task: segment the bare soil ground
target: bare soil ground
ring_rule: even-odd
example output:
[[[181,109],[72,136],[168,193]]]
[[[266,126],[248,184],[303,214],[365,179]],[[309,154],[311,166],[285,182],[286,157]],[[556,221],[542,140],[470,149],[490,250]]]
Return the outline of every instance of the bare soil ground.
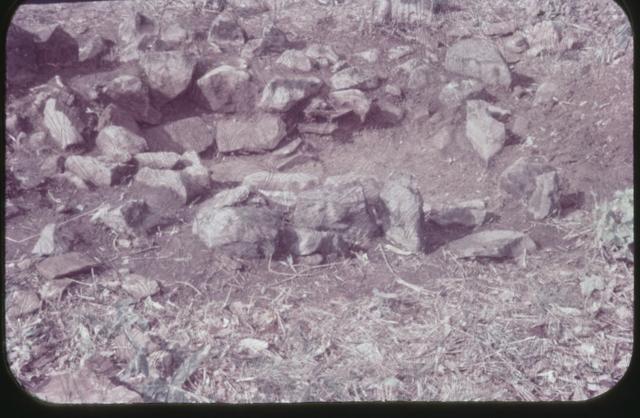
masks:
[[[5,288],[7,296],[17,289],[41,291],[48,281],[37,273],[31,249],[44,225],[56,221],[73,242],[73,248],[102,260],[102,267],[70,282],[59,298],[39,302],[38,310],[6,322],[6,344],[12,371],[25,390],[45,398],[53,377],[66,376],[96,392],[122,385],[146,401],[226,402],[230,403],[389,400],[582,400],[603,394],[620,380],[630,362],[632,343],[633,264],[605,259],[594,239],[594,208],[618,191],[632,186],[632,47],[616,56],[615,30],[629,23],[615,2],[590,0],[582,2],[543,2],[549,15],[583,43],[580,49],[557,55],[532,57],[522,54],[510,61],[516,84],[533,92],[541,82],[552,78],[559,86],[557,104],[551,109],[533,106],[531,94],[518,97],[510,90],[490,91],[498,105],[529,120],[529,137],[514,139],[487,168],[470,149],[443,156],[429,144],[432,134],[445,123],[465,124],[463,116],[436,109],[421,119],[445,83],[460,77],[441,71],[426,89],[408,91],[398,103],[408,111],[403,124],[389,128],[367,126],[342,139],[309,135],[305,139],[317,150],[318,160],[295,169],[325,176],[354,172],[384,177],[397,170],[414,174],[425,202],[433,204],[487,197],[493,217],[485,228],[518,230],[529,233],[542,249],[523,260],[498,262],[457,260],[441,245],[451,238],[434,228],[425,254],[403,256],[381,245],[347,259],[335,258],[315,266],[297,265],[294,260],[237,260],[207,249],[190,231],[197,203],[179,209],[182,221],[145,238],[135,250],[119,247],[113,234],[89,221],[92,211],[105,202],[118,202],[132,195],[127,185],[80,191],[67,184],[38,184],[40,166],[52,150],[34,150],[7,140],[6,162],[24,186],[13,202],[26,212],[5,222]],[[330,45],[345,57],[376,46],[383,52],[396,45],[413,45],[419,55],[432,51],[441,63],[458,27],[482,37],[487,23],[512,20],[523,28],[530,17],[519,2],[454,1],[423,29],[375,28],[369,25],[369,2],[349,1],[333,7],[309,0],[284,2],[275,11],[248,16],[241,21],[250,36],[259,36],[264,25],[273,18],[293,39]],[[565,193],[582,195],[580,204],[568,205],[558,217],[532,222],[522,207],[501,195],[497,177],[514,159],[542,155],[558,169]],[[58,21],[79,40],[97,33],[112,39],[125,2],[88,2],[76,4],[22,5],[13,20],[27,29]],[[120,283],[127,271],[158,281],[161,291],[141,301],[132,300]],[[176,0],[171,6],[182,24],[205,30],[212,17]],[[274,72],[272,55],[251,63],[263,85]],[[231,157],[270,169],[270,155],[211,157],[211,166]],[[269,347],[252,356],[240,351],[237,344],[247,337],[267,342]],[[405,81],[391,71],[394,64],[383,58],[369,66],[401,86]],[[585,291],[585,284],[597,276],[605,281],[594,291]],[[60,203],[81,209],[73,215],[55,211]],[[69,392],[67,400],[81,403],[85,399]]]

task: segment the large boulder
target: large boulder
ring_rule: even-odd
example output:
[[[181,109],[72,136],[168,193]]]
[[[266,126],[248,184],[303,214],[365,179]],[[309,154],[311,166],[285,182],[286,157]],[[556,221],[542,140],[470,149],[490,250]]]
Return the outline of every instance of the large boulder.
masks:
[[[395,172],[385,183],[380,193],[380,198],[384,205],[385,210],[384,225],[385,237],[394,244],[407,251],[418,252],[423,249],[423,235],[422,231],[423,213],[423,201],[414,178],[409,175]]]
[[[145,132],[150,151],[171,151],[179,153],[190,151],[202,152],[212,147],[215,143],[215,139],[216,131],[214,126],[208,123],[199,116],[194,116],[177,120],[150,129]]]
[[[266,111],[273,112],[286,112],[302,101],[311,97],[319,92],[323,84],[322,80],[316,77],[288,77],[276,76],[268,82],[263,91],[259,102],[258,107]]]
[[[227,65],[222,65],[208,72],[197,80],[197,86],[207,101],[211,110],[215,112],[235,112],[241,103],[243,95],[250,83],[251,77],[247,71]]]
[[[472,38],[459,41],[450,47],[447,51],[444,64],[446,70],[466,76],[478,79],[489,85],[498,85],[508,87],[511,85],[511,74],[506,62],[495,45],[491,42],[486,40]]]
[[[150,104],[149,89],[139,77],[131,75],[121,75],[109,81],[104,87],[103,92],[112,102],[121,108],[127,110],[132,118],[139,122],[150,124],[156,124],[160,122],[162,115]]]
[[[525,252],[531,252],[537,249],[535,242],[525,234],[520,232],[507,230],[490,230],[475,233],[449,243],[447,248],[458,258],[515,258],[520,256]]]
[[[218,151],[223,153],[240,151],[251,152],[263,152],[272,150],[278,146],[278,145],[286,135],[286,126],[282,119],[278,116],[270,114],[258,114],[252,117],[247,116],[230,118],[219,120],[216,126],[217,130],[216,140]]]
[[[192,80],[196,64],[195,58],[182,51],[151,51],[145,53],[139,61],[144,72],[150,88],[161,95],[161,101],[168,101],[174,99],[186,90],[189,86]]]
[[[147,149],[147,143],[144,138],[120,126],[111,125],[106,127],[100,131],[96,139],[96,145],[103,155],[110,157],[115,161],[126,162],[131,160],[132,156]]]
[[[269,209],[251,206],[237,207],[220,207],[208,200],[200,206],[194,220],[192,230],[208,248],[221,250],[239,256],[249,258],[268,257],[272,255],[276,247],[281,221],[280,214]]]
[[[504,124],[494,118],[489,108],[490,104],[481,100],[467,100],[466,131],[466,135],[473,148],[486,163],[487,163],[503,149],[506,139],[506,130]]]

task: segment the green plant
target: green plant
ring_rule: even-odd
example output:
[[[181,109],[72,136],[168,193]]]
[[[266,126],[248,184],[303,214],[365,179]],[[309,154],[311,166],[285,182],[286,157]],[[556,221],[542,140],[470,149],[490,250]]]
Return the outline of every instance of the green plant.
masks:
[[[624,190],[616,192],[612,200],[601,205],[596,206],[595,213],[595,229],[598,246],[602,248],[616,259],[625,259],[633,261],[634,227],[634,218],[633,189],[629,188]]]

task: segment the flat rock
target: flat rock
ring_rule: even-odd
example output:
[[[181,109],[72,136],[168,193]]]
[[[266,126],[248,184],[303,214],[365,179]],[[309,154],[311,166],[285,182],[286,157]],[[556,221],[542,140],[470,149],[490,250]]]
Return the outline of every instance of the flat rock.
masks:
[[[260,39],[260,43],[258,46],[257,55],[278,54],[284,52],[291,44],[287,37],[285,32],[273,24],[268,24],[263,28],[262,35]]]
[[[134,159],[140,167],[146,167],[156,169],[174,169],[181,159],[181,155],[174,152],[143,152],[135,155]]]
[[[338,110],[345,110],[350,111],[357,115],[362,123],[365,121],[371,109],[372,102],[361,90],[355,89],[347,89],[345,90],[335,91],[330,93],[329,98],[330,103]]]
[[[319,92],[323,84],[322,80],[316,77],[286,77],[278,76],[273,78],[268,82],[263,91],[259,102],[258,107],[266,111],[273,112],[286,112],[302,101],[311,97]]]
[[[390,241],[404,250],[412,252],[418,252],[422,250],[423,246],[422,230],[423,212],[423,203],[422,198],[413,177],[400,173],[395,173],[385,182],[380,193],[380,197],[386,209],[387,216],[384,227],[385,233],[385,237]]]
[[[185,91],[192,81],[194,71],[196,64],[196,60],[191,56],[181,51],[151,51],[145,53],[140,60],[140,65],[146,76],[150,88],[162,95],[165,100],[171,100],[175,98]]]
[[[246,41],[246,33],[235,17],[231,13],[223,12],[217,16],[212,22],[208,32],[208,41],[225,46],[235,47],[242,46]]]
[[[515,258],[521,256],[525,251],[530,252],[536,250],[537,246],[534,241],[525,234],[516,231],[504,230],[489,230],[475,233],[449,243],[448,247],[453,254],[458,258],[475,258],[479,257],[494,258]]]
[[[88,272],[93,268],[99,267],[101,263],[86,255],[78,252],[71,252],[61,255],[50,257],[37,264],[36,268],[39,273],[47,279],[56,279]]]
[[[290,49],[283,52],[276,61],[276,64],[280,65],[287,68],[291,70],[302,72],[310,72],[313,68],[313,64],[310,58],[307,57],[304,52],[298,50]]]
[[[49,135],[60,149],[65,150],[72,146],[84,143],[84,139],[81,133],[84,128],[84,125],[73,109],[64,103],[54,98],[49,98],[45,103],[43,122],[48,131]]]
[[[84,181],[97,186],[110,186],[121,183],[124,178],[130,175],[135,169],[133,165],[112,161],[103,157],[79,156],[74,155],[69,157],[65,161],[65,170],[74,174]]]
[[[479,39],[464,39],[451,46],[447,51],[444,64],[446,70],[455,73],[478,79],[489,85],[497,85],[509,87],[511,83],[511,73],[504,59],[495,45],[490,41]]]
[[[147,139],[148,146],[151,151],[167,151],[179,153],[190,151],[202,152],[210,148],[215,144],[216,134],[216,130],[214,126],[208,123],[199,116],[193,116],[187,118],[176,120],[150,129],[145,131],[144,135]]]
[[[380,86],[381,81],[377,74],[373,71],[350,67],[349,67],[335,73],[330,80],[331,85],[334,90],[354,89],[369,90],[375,89]]]
[[[444,205],[439,205],[424,210],[425,214],[429,220],[441,226],[450,226],[454,225],[472,228],[480,226],[485,222],[487,215],[486,202],[480,199],[473,199],[475,200],[464,201],[452,204]]]
[[[162,116],[160,112],[151,105],[149,93],[149,89],[139,77],[131,75],[120,75],[106,84],[103,92],[107,96],[119,107],[129,112],[131,117],[137,121],[152,124],[156,124],[160,122]]]
[[[468,80],[457,81],[453,81],[445,85],[440,92],[439,97],[440,102],[449,108],[457,107],[463,104],[468,99],[475,99],[483,92],[484,86],[482,82],[474,79],[466,79]]]
[[[286,127],[284,122],[279,116],[271,114],[258,114],[251,117],[232,117],[219,120],[216,126],[217,130],[217,135],[216,139],[218,150],[223,153],[239,151],[254,152],[263,152],[275,149],[286,135]]]
[[[102,154],[111,158],[115,161],[122,162],[127,162],[131,160],[132,156],[146,150],[148,145],[144,138],[120,126],[111,125],[104,128],[100,131],[96,139],[96,145]]]
[[[377,48],[372,48],[367,50],[356,53],[353,56],[362,60],[369,63],[375,63],[379,61],[380,55],[380,50]]]
[[[486,163],[487,163],[503,149],[506,139],[506,130],[504,124],[495,119],[489,112],[488,107],[490,104],[481,100],[468,100],[467,105],[466,132],[466,136],[473,148]]]
[[[255,191],[260,190],[275,190],[296,192],[310,189],[319,185],[319,177],[305,173],[276,173],[264,171],[260,171],[249,175],[245,177],[242,184]]]
[[[153,188],[163,188],[169,190],[179,197],[182,204],[186,204],[207,191],[210,185],[209,174],[205,167],[188,167],[180,171],[156,169],[145,167],[139,170],[134,179],[134,183],[138,185]]]
[[[278,213],[268,209],[250,206],[242,207],[226,207],[220,208],[207,201],[202,204],[195,217],[192,230],[208,248],[225,250],[239,256],[250,258],[269,257],[273,252],[281,221]]]
[[[211,110],[215,112],[235,112],[238,108],[238,104],[242,97],[243,91],[248,87],[251,80],[251,76],[247,71],[227,65],[222,65],[208,72],[197,80],[197,86],[207,101]]]
[[[133,199],[113,208],[109,205],[104,206],[94,213],[91,218],[91,223],[98,223],[121,235],[128,236],[136,236],[136,228],[142,226],[144,221],[150,210],[145,201],[141,199]]]

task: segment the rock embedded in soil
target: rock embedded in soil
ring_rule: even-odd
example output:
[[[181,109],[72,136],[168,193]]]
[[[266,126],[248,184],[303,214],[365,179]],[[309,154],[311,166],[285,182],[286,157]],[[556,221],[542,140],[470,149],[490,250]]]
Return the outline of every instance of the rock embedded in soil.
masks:
[[[227,12],[223,12],[217,16],[212,22],[208,32],[208,42],[212,42],[223,46],[236,47],[242,46],[246,41],[246,34],[244,30],[233,15]]]
[[[468,100],[467,105],[466,130],[466,136],[473,148],[483,160],[487,163],[503,149],[506,139],[506,130],[504,124],[495,119],[488,111],[490,104],[481,100]]]
[[[139,63],[145,74],[149,87],[163,96],[162,98],[168,101],[175,98],[185,91],[190,84],[192,80],[196,64],[196,60],[191,56],[184,52],[180,51],[151,51],[145,53],[140,60]]]
[[[231,117],[219,120],[216,126],[217,130],[216,143],[219,152],[224,153],[239,151],[256,152],[264,152],[272,150],[277,147],[287,134],[285,122],[278,116],[271,114],[258,114],[251,117],[245,116]]]
[[[139,77],[131,75],[122,75],[115,78],[106,84],[104,90],[104,94],[108,97],[119,107],[129,112],[130,116],[137,121],[150,124],[158,124],[163,116],[151,104],[149,94],[149,89]]]
[[[300,173],[275,173],[264,171],[260,171],[249,175],[244,178],[242,185],[249,187],[252,191],[263,190],[275,190],[296,192],[310,189],[319,185],[319,177],[302,172]]]
[[[525,201],[528,200],[536,189],[536,177],[543,174],[556,171],[554,167],[548,164],[526,157],[521,157],[514,162],[502,172],[499,179],[500,187],[508,194],[519,200]]]
[[[37,271],[44,277],[51,280],[80,274],[88,272],[95,268],[97,268],[102,264],[92,258],[82,253],[76,252],[72,252],[47,258],[36,265]]]
[[[498,85],[506,87],[510,87],[512,79],[510,71],[503,57],[495,45],[490,41],[479,39],[464,39],[451,46],[447,51],[444,64],[446,70],[455,73],[478,79],[489,85]]]
[[[281,220],[280,214],[267,208],[250,206],[217,208],[211,201],[206,201],[199,208],[194,220],[192,231],[196,234],[209,249],[219,249],[234,255],[249,258],[269,257],[275,248]]]
[[[188,151],[195,151],[199,153],[211,148],[215,143],[216,131],[214,126],[208,123],[198,116],[193,116],[169,122],[160,126],[147,130],[144,134],[147,139],[148,146],[151,151],[167,151],[181,153]]]
[[[111,125],[106,127],[100,131],[96,139],[96,145],[102,154],[109,157],[114,161],[121,162],[127,162],[131,160],[132,156],[146,150],[148,145],[144,138],[120,126]]]
[[[349,67],[335,73],[330,80],[331,85],[334,90],[356,89],[367,90],[372,90],[378,88],[380,85],[381,81],[377,74],[370,70],[366,70],[352,67]]]
[[[352,111],[356,115],[359,117],[361,123],[364,123],[371,109],[372,102],[361,90],[355,89],[348,89],[344,90],[336,91],[330,93],[329,98],[330,103],[339,111],[344,110]]]
[[[558,84],[552,81],[547,81],[542,83],[541,83],[536,91],[533,102],[533,106],[538,106],[549,107],[554,104],[558,102],[558,96],[561,90]]]
[[[484,86],[482,82],[474,79],[465,79],[467,80],[453,81],[445,85],[440,92],[439,97],[440,102],[449,108],[454,108],[460,106],[468,99],[476,99],[484,90]]]
[[[340,251],[343,246],[339,236],[335,232],[323,231],[306,228],[290,228],[285,231],[283,235],[283,241],[282,245],[294,256],[307,256],[318,253],[323,254],[335,253]]]
[[[504,230],[489,230],[475,233],[449,243],[447,248],[458,258],[495,258],[499,259],[506,258],[515,258],[520,256],[525,252],[531,252],[537,249],[536,243],[525,234],[516,231]]]
[[[400,248],[415,253],[421,251],[423,247],[422,229],[423,215],[423,201],[413,176],[401,173],[395,173],[385,182],[380,193],[380,198],[384,205],[385,211],[384,225],[385,237]]]
[[[137,163],[139,167],[146,167],[156,169],[174,169],[181,159],[181,155],[174,152],[164,152],[145,152],[139,153],[134,156],[134,159]]]
[[[259,108],[269,112],[286,112],[302,101],[316,95],[320,90],[323,84],[322,80],[316,77],[288,77],[276,76],[269,81],[263,91],[258,106]]]
[[[310,72],[313,68],[313,64],[311,60],[305,55],[303,51],[290,49],[285,51],[284,51],[276,61],[276,63],[282,66],[295,71],[304,72]]]
[[[138,200],[130,200],[119,206],[114,208],[107,205],[97,211],[91,218],[91,222],[96,223],[101,223],[116,233],[127,236],[136,236],[135,229],[143,224],[146,216],[149,212],[149,208],[144,200],[136,199]]]
[[[200,91],[207,101],[211,110],[215,112],[236,112],[242,98],[242,92],[247,89],[251,80],[251,76],[247,71],[233,67],[229,65],[222,65],[208,72],[197,80],[197,85]]]
[[[39,256],[48,256],[54,254],[56,251],[56,223],[50,223],[45,226],[41,231],[38,241],[36,242],[31,252],[33,254]]]
[[[425,216],[431,221],[441,226],[451,226],[456,225],[470,228],[474,228],[480,226],[485,222],[487,215],[486,202],[480,199],[465,201],[447,205],[438,205],[425,211]]]
[[[560,207],[560,191],[558,174],[554,171],[541,174],[535,177],[536,184],[533,192],[527,202],[527,210],[535,220],[541,220],[557,212]]]
[[[80,119],[74,110],[60,100],[53,98],[49,98],[45,103],[43,122],[48,131],[49,135],[54,141],[60,149],[65,150],[72,146],[84,143],[84,139],[81,133],[85,127]]]
[[[217,193],[211,198],[209,203],[212,207],[217,208],[229,207],[239,205],[245,202],[249,199],[251,195],[251,191],[250,187],[243,185],[234,188],[222,190]]]
[[[518,54],[525,52],[529,47],[527,40],[522,34],[516,33],[507,39],[504,43],[504,47],[507,52]]]
[[[65,161],[65,170],[74,174],[84,181],[97,186],[111,186],[119,183],[134,171],[135,167],[132,165],[119,162],[115,162],[103,157],[79,156],[75,155],[68,157]]]
[[[187,204],[197,197],[208,190],[209,186],[209,175],[207,170],[202,167],[188,167],[179,171],[155,169],[144,167],[138,171],[134,178],[134,183],[138,185],[153,188],[161,188],[168,189],[177,196],[182,204]]]
[[[63,29],[61,25],[54,25],[42,29],[35,32],[37,43],[38,65],[69,66],[78,62],[79,58],[79,46],[76,39]]]
[[[375,123],[384,126],[394,126],[398,125],[403,121],[406,112],[403,108],[387,100],[381,99],[375,102],[372,119]]]

